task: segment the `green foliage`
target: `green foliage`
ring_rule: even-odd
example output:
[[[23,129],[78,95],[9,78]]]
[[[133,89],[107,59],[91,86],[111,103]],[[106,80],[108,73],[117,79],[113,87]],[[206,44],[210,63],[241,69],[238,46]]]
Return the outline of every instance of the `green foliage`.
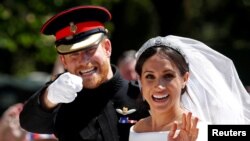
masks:
[[[249,38],[250,34],[250,9],[249,11],[250,4],[249,0],[226,0],[222,1],[214,0],[200,0],[178,1],[174,0],[165,2],[167,1],[153,0],[79,0],[75,1],[69,0],[3,0],[0,6],[0,61],[0,72],[9,73],[15,75],[23,75],[33,71],[45,71],[50,72],[52,68],[57,54],[54,48],[54,37],[41,35],[39,31],[44,22],[56,13],[74,6],[81,5],[99,5],[107,7],[111,12],[113,17],[111,22],[107,23],[107,27],[111,36],[112,46],[112,61],[115,62],[121,52],[128,49],[138,49],[144,41],[151,37],[158,35],[164,36],[170,34],[191,37],[202,41],[221,51],[224,50],[228,55],[233,50],[249,50],[250,46]]]
[[[4,0],[0,5],[0,26],[1,30],[0,35],[0,49],[5,51],[0,54],[5,54],[10,52],[12,54],[11,59],[5,60],[1,58],[1,64],[9,64],[8,68],[7,70],[5,65],[0,67],[5,69],[11,74],[16,75],[24,75],[30,72],[35,71],[50,71],[52,69],[42,69],[38,67],[41,65],[47,67],[52,67],[57,55],[54,48],[54,37],[46,37],[40,34],[40,29],[43,23],[53,15],[59,11],[64,10],[73,6],[87,4],[104,5],[111,6],[112,0],[108,1],[100,0],[86,0],[82,1],[62,0],[29,0],[25,1],[21,0]],[[8,62],[2,62],[3,61],[10,61]]]

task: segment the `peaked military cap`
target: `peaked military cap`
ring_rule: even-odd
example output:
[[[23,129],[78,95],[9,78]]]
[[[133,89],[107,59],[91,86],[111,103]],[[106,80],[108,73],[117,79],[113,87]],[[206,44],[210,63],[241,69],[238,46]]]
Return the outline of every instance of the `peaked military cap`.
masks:
[[[54,35],[56,39],[55,43],[58,54],[66,54],[81,50],[90,47],[98,45],[100,43],[107,31],[104,26],[104,23],[111,20],[111,14],[106,8],[99,6],[92,6],[80,6],[69,9],[61,12],[57,14],[51,18],[43,25],[41,29],[41,33],[48,35]]]

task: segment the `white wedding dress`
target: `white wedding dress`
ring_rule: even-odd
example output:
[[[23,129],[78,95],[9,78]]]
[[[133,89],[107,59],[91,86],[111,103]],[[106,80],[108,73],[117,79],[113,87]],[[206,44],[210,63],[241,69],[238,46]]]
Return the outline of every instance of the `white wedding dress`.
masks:
[[[130,129],[129,141],[168,141],[168,137],[169,131],[150,132],[146,132],[140,133],[135,132],[133,129],[134,126],[133,125]],[[199,132],[198,137],[196,141],[207,141],[208,139],[208,124],[204,122],[199,121],[197,127],[199,128]]]

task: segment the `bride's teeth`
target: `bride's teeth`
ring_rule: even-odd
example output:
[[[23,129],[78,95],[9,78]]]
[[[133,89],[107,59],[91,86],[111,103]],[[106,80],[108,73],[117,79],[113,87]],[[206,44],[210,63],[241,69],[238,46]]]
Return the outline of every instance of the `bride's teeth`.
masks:
[[[167,94],[165,95],[153,95],[154,98],[158,98],[158,99],[167,97],[169,95]]]

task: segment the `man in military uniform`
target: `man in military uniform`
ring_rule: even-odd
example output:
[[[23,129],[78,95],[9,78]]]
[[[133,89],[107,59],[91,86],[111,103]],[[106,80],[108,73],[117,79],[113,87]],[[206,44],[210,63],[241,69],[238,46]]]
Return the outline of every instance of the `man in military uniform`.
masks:
[[[131,81],[124,80],[119,73],[118,69],[110,63],[111,49],[111,43],[107,35],[107,30],[103,24],[111,20],[111,15],[109,11],[103,7],[97,6],[79,6],[61,12],[48,20],[42,27],[41,32],[46,35],[54,35],[56,39],[55,46],[66,72],[59,75],[56,79],[49,82],[29,99],[25,105],[20,115],[20,121],[21,127],[31,132],[44,133],[54,133],[60,141],[124,141],[128,140],[129,129],[136,121],[143,117],[148,116],[148,111],[143,109],[139,109],[136,102],[140,92],[138,85]]]

